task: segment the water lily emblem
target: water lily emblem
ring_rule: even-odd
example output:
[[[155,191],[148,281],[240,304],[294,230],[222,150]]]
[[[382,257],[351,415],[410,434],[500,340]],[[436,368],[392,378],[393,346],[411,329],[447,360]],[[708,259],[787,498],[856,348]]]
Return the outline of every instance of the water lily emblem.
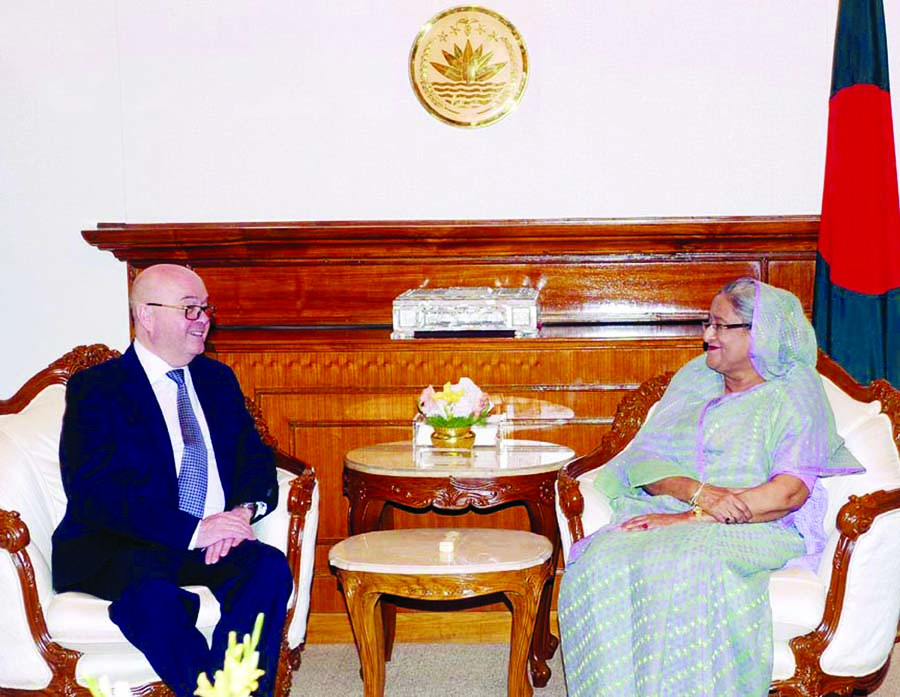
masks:
[[[431,62],[432,66],[445,77],[451,81],[469,84],[488,80],[496,75],[506,66],[505,62],[490,64],[494,52],[483,53],[483,45],[479,45],[478,49],[473,49],[469,40],[467,38],[465,47],[461,49],[456,43],[452,54],[446,50],[442,51],[446,64]]]

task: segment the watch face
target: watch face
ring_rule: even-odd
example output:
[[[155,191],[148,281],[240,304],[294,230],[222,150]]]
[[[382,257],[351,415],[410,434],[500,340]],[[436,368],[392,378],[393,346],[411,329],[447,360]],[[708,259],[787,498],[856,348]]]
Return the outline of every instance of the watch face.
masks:
[[[409,64],[410,77],[414,91],[426,110],[440,120],[453,125],[470,128],[484,126],[495,122],[509,113],[522,97],[527,81],[527,55],[524,42],[512,24],[498,13],[480,7],[464,6],[447,10],[435,16],[422,27],[412,46]]]

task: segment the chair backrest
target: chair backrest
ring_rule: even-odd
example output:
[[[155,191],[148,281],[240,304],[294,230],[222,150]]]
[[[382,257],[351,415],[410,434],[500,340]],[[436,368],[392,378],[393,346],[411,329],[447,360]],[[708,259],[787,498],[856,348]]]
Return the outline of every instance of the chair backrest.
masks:
[[[859,495],[881,489],[890,489],[900,487],[900,458],[893,436],[893,425],[889,416],[882,408],[881,400],[858,401],[839,388],[831,379],[822,376],[824,387],[834,414],[838,433],[844,440],[847,447],[867,470],[860,474],[826,478],[822,481],[829,495],[829,505],[825,518],[827,535],[834,531],[838,509],[853,495]]]
[[[47,601],[52,592],[50,568],[52,534],[65,512],[66,501],[59,468],[59,439],[65,403],[65,384],[75,372],[100,363],[120,353],[98,344],[77,347],[29,380],[12,398],[0,401],[0,461],[4,466],[0,468],[0,509],[18,511],[28,526],[30,539],[27,549],[35,570],[35,578],[41,602]]]
[[[64,397],[65,387],[61,385],[51,385],[42,390],[21,412],[0,416],[0,491],[0,509],[18,511],[27,524],[31,540],[28,549],[35,567],[39,591],[43,600],[49,581],[51,535],[63,516],[66,504],[59,468],[58,456],[60,429],[65,403]]]
[[[876,518],[866,533],[855,540],[841,597],[828,595],[826,605],[834,604],[840,618],[830,642],[821,657],[820,665],[825,672],[837,675],[865,675],[878,669],[893,649],[900,614],[900,510],[892,510]],[[827,478],[822,481],[828,493],[828,507],[824,521],[827,542],[818,569],[818,575],[824,587],[828,587],[839,563],[834,553],[841,541],[836,519],[840,510],[852,497],[882,490],[889,491],[900,487],[900,456],[897,451],[900,434],[900,393],[881,380],[865,388],[856,383],[828,357],[820,356],[818,368],[835,418],[837,429],[847,447],[866,469],[864,473]],[[862,511],[860,518],[871,517],[874,510]]]

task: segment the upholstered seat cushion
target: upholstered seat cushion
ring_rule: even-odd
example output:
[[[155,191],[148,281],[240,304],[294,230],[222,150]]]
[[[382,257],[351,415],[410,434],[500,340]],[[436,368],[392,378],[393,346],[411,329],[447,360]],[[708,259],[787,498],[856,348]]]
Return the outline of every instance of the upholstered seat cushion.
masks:
[[[45,606],[45,616],[50,634],[57,643],[66,648],[77,650],[85,654],[77,666],[77,675],[80,681],[87,677],[107,676],[112,680],[121,679],[140,684],[140,680],[148,682],[158,679],[143,655],[129,644],[119,629],[108,617],[109,602],[84,593],[67,592],[54,595],[48,606]],[[201,597],[199,617],[196,624],[209,643],[220,615],[218,603],[207,587],[191,586],[185,588]]]
[[[108,610],[110,603],[85,593],[75,592],[66,592],[55,595],[45,610],[45,616],[50,634],[56,642],[67,648],[88,652],[104,645],[120,643],[126,640],[117,626],[109,619]],[[190,586],[185,588],[201,597],[199,617],[196,626],[210,639],[214,628],[220,616],[218,603],[208,588],[200,586]]]
[[[827,590],[815,573],[806,568],[790,567],[776,572],[771,576],[769,586],[770,601],[773,617],[773,632],[775,640],[787,640],[815,629],[821,619]]]

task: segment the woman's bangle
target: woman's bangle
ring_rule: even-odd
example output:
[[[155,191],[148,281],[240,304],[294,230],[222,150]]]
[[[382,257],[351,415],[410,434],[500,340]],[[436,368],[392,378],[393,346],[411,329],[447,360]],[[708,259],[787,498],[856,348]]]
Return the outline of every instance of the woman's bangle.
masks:
[[[692,510],[692,512],[695,518],[702,518],[705,512],[703,510],[700,506],[695,505]]]
[[[700,495],[702,491],[705,486],[705,482],[701,482],[699,486],[691,497],[688,503],[692,507],[696,507],[698,503]]]

